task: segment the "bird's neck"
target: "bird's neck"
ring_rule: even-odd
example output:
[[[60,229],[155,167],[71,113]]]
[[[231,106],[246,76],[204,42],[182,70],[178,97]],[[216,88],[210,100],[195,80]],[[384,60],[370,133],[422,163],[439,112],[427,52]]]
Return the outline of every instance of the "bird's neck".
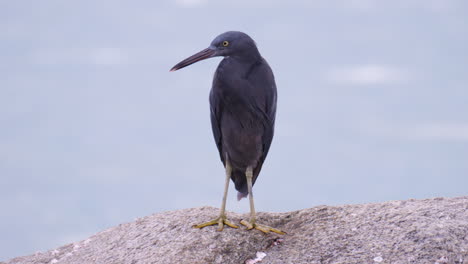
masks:
[[[245,58],[247,57],[242,57],[228,56],[230,57],[225,57],[218,67],[215,75],[215,79],[217,79],[223,83],[227,78],[229,80],[238,78],[247,79],[252,72],[257,66],[262,64],[263,60],[262,56],[254,57]]]
[[[251,64],[255,63],[261,59],[262,58],[257,48],[255,47],[252,48],[245,52],[241,52],[234,55],[230,55],[230,57],[242,63],[247,64]]]

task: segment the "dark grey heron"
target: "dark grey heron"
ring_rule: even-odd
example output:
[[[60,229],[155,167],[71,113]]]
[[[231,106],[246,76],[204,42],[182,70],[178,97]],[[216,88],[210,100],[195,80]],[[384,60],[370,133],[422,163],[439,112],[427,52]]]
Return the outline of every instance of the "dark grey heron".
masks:
[[[225,168],[226,176],[224,193],[219,217],[211,221],[193,226],[197,228],[218,224],[218,230],[222,230],[225,224],[234,228],[239,228],[227,219],[225,212],[226,201],[230,179],[234,182],[238,195],[238,200],[249,195],[251,216],[249,221],[242,220],[241,223],[249,229],[255,228],[266,233],[271,231],[280,234],[285,234],[280,230],[257,223],[252,190],[270,148],[274,132],[277,96],[276,86],[273,73],[265,59],[261,56],[253,39],[244,33],[236,31],[229,31],[218,36],[212,41],[209,47],[187,58],[174,66],[170,71],[175,71],[199,61],[218,56],[224,57],[216,69],[209,98],[210,104],[212,130],[221,160]]]

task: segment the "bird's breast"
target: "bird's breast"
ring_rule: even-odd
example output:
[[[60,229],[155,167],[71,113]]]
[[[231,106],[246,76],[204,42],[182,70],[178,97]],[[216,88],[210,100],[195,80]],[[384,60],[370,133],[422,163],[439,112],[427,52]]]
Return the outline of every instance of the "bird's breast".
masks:
[[[262,154],[262,139],[264,132],[263,127],[256,122],[247,112],[243,111],[234,112],[228,111],[221,117],[221,128],[223,149],[227,152],[234,166],[239,167],[255,166],[259,160]]]

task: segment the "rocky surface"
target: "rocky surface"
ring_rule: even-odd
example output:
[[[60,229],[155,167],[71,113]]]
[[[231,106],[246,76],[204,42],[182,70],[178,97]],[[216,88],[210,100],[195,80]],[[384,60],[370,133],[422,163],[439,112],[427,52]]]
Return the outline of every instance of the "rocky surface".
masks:
[[[257,230],[250,231],[228,228],[221,232],[216,231],[216,227],[207,227],[200,230],[190,227],[195,223],[200,223],[216,217],[218,213],[218,208],[204,207],[159,213],[117,226],[96,234],[85,240],[63,246],[54,250],[23,257],[18,257],[2,263],[38,264],[69,263],[157,263],[172,264],[189,263],[193,264],[218,263],[279,264],[324,263],[414,263],[443,264],[447,263],[468,264],[468,196],[455,198],[439,198],[420,200],[394,201],[375,204],[332,206],[322,206],[286,213],[259,213],[259,222],[287,231],[287,235],[264,234]],[[228,217],[235,223],[248,216],[229,212]]]

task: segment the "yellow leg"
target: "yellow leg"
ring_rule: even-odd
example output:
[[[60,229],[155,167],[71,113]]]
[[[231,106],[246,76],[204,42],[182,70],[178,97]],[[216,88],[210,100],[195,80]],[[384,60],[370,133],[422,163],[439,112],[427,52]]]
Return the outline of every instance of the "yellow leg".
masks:
[[[252,189],[253,170],[252,167],[248,167],[246,171],[246,175],[248,187],[248,191],[250,206],[250,212],[251,214],[250,221],[242,220],[241,223],[242,225],[246,226],[248,230],[255,228],[256,229],[261,231],[265,233],[274,232],[278,234],[284,235],[286,233],[278,229],[256,223],[256,214],[254,205],[254,201]]]
[[[218,224],[218,231],[222,231],[224,227],[224,224],[229,226],[233,228],[238,228],[238,227],[227,219],[225,212],[228,190],[232,169],[226,155],[226,164],[225,168],[226,172],[226,176],[224,192],[220,213],[219,217],[207,222],[192,226],[195,228],[202,228],[207,226],[214,225]]]

